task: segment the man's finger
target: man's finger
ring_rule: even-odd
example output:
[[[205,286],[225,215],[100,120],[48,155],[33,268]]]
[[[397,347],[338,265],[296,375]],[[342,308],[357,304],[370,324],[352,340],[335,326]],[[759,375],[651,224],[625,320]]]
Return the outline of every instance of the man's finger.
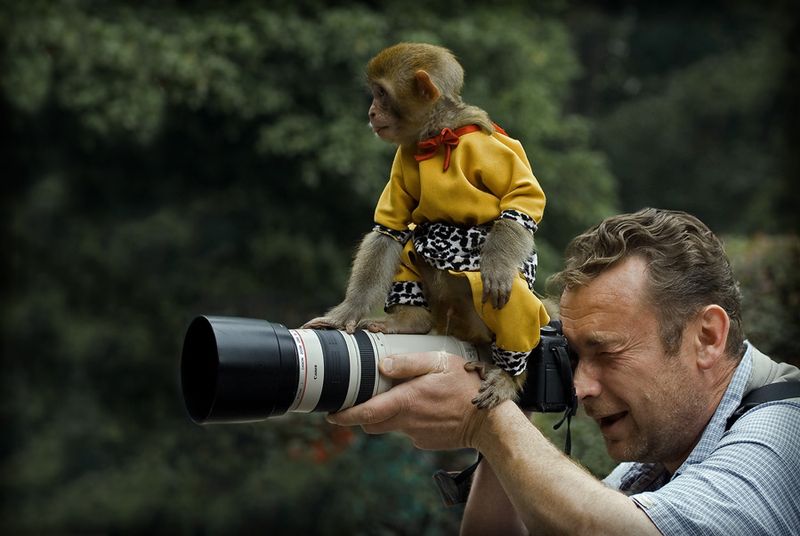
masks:
[[[344,426],[364,425],[377,424],[392,418],[398,413],[403,410],[405,406],[398,401],[398,392],[389,391],[381,394],[359,405],[326,416],[326,420],[333,424]]]
[[[436,373],[445,372],[448,367],[448,362],[451,355],[443,351],[436,352],[426,352],[399,354],[386,357],[380,363],[380,369],[381,373],[388,377],[396,379],[405,379],[420,376],[431,373]]]

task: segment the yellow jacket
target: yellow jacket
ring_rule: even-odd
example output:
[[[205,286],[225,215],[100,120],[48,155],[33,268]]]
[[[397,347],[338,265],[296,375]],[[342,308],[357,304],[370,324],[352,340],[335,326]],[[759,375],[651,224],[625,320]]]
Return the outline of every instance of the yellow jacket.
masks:
[[[444,150],[439,150],[435,157],[417,163],[413,150],[400,147],[396,153],[389,180],[378,202],[375,213],[375,223],[396,231],[407,231],[409,225],[441,221],[463,226],[476,226],[496,220],[504,210],[514,210],[527,214],[537,225],[541,220],[545,204],[545,195],[535,177],[522,145],[517,141],[499,132],[490,135],[483,130],[461,135],[457,147],[452,150],[450,166],[443,172]]]

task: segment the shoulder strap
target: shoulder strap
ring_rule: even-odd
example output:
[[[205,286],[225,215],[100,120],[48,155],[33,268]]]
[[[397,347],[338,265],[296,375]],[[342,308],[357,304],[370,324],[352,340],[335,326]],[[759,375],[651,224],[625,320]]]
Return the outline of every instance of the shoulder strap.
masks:
[[[785,381],[772,383],[753,390],[747,395],[743,399],[741,404],[728,420],[726,426],[726,430],[730,429],[733,424],[743,415],[748,411],[761,404],[767,402],[792,398],[800,398],[800,381]]]

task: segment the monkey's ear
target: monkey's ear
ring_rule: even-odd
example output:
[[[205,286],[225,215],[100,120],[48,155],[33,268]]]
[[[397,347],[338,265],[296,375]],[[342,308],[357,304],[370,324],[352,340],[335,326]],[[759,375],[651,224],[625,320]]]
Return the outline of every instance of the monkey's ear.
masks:
[[[418,70],[415,74],[418,92],[421,97],[432,102],[436,100],[440,97],[441,93],[431,79],[429,74],[424,70]]]

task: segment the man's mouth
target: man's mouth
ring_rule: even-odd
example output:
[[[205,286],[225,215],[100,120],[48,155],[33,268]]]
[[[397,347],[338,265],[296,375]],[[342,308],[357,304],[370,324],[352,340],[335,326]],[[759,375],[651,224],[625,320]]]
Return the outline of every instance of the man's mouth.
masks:
[[[618,422],[628,415],[627,411],[617,413],[613,414],[597,419],[597,421],[603,433],[610,431],[613,426]]]

